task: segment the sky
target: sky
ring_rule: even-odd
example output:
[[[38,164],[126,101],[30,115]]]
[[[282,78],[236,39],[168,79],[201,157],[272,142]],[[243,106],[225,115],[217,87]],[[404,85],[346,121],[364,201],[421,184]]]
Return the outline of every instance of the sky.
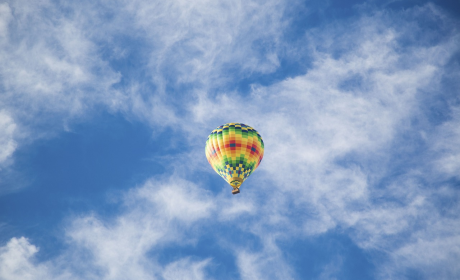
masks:
[[[123,0],[105,1],[15,0],[0,3],[0,280],[156,279],[161,280],[198,279],[321,279],[460,279],[460,31],[460,5],[459,1],[390,0],[386,1],[216,0]],[[265,155],[259,167],[243,184],[239,195],[231,195],[231,187],[215,173],[205,158],[206,137],[217,127],[228,122],[240,122],[254,127],[264,139]]]

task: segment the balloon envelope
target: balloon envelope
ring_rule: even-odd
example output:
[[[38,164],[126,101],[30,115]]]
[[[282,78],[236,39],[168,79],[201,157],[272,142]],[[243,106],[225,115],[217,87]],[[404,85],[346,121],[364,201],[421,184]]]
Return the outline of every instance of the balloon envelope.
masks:
[[[261,136],[256,130],[249,126],[241,123],[228,123],[218,127],[212,131],[207,140],[205,150],[208,161],[216,172],[236,190],[240,187],[240,186],[251,174],[259,165],[262,160],[264,152],[264,144]]]

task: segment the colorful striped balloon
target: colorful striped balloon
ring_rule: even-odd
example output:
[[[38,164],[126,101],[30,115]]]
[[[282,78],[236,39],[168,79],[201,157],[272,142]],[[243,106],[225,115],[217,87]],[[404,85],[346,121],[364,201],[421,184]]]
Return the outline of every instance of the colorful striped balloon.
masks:
[[[227,123],[213,130],[206,141],[205,153],[208,161],[216,172],[233,187],[233,194],[239,193],[239,188],[241,185],[259,165],[262,160],[264,152],[264,144],[262,138],[258,132],[251,127],[241,123]]]

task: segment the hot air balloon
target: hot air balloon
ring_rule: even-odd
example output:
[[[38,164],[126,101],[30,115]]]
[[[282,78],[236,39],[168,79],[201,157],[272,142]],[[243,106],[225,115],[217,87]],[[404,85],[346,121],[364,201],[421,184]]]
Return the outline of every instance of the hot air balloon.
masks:
[[[232,193],[237,194],[241,185],[252,173],[259,165],[262,160],[264,152],[264,143],[261,136],[256,130],[249,126],[241,123],[227,123],[213,130],[206,141],[205,153],[208,161],[216,172],[233,187]]]

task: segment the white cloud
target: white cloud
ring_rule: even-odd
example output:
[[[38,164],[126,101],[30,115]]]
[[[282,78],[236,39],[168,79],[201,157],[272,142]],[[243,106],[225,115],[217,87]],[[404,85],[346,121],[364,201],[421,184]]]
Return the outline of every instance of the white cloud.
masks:
[[[126,212],[119,216],[113,221],[106,221],[93,216],[82,217],[74,221],[72,227],[68,230],[68,234],[77,247],[90,252],[93,257],[94,269],[100,271],[102,279],[126,279],[130,278],[143,279],[156,279],[156,275],[161,271],[161,266],[154,261],[155,257],[148,257],[148,253],[155,256],[156,252],[169,244],[177,242],[179,246],[193,241],[194,236],[187,236],[194,223],[207,218],[212,213],[213,203],[201,190],[188,181],[174,181],[164,182],[152,179],[142,187],[131,192],[126,198]],[[180,267],[179,275],[189,270],[193,271],[194,279],[200,279],[207,261],[200,261],[196,262],[182,260],[170,265],[163,272],[166,278],[171,277],[173,267]],[[87,265],[85,259],[82,264]]]
[[[142,188],[134,192],[135,200],[144,199],[156,206],[158,212],[163,212],[165,217],[169,219],[177,219],[186,222],[191,222],[210,216],[209,211],[215,207],[215,206],[210,197],[205,191],[197,188],[188,186],[190,182],[178,180],[170,182],[168,187],[161,187],[157,186],[162,183],[152,180],[151,180]]]
[[[203,270],[207,265],[210,261],[209,259],[198,262],[191,262],[189,258],[185,258],[172,263],[167,265],[163,272],[163,276],[165,280],[176,280],[180,279],[189,280],[193,280],[212,279],[204,276],[206,276]]]
[[[14,1],[1,4],[0,43],[0,84],[2,92],[0,96],[0,106],[7,109],[10,114],[21,127],[24,134],[17,142],[32,141],[37,138],[46,137],[62,129],[71,130],[72,123],[85,118],[101,105],[112,112],[121,111],[129,117],[134,117],[156,128],[168,126],[177,127],[181,120],[181,110],[176,107],[193,98],[188,95],[196,88],[214,87],[233,81],[221,72],[234,69],[245,75],[255,72],[265,73],[273,71],[279,66],[277,53],[283,28],[283,4],[276,1],[243,1],[228,3],[224,1],[174,1],[164,2],[139,1],[59,3],[44,1]],[[169,97],[170,89],[184,84],[194,84],[193,89],[174,99]],[[119,63],[133,63],[133,51],[142,58],[134,69],[125,73],[125,68],[115,66]],[[122,44],[125,39],[132,44]],[[142,79],[146,74],[148,79]]]
[[[31,259],[34,254],[38,252],[38,248],[31,244],[29,242],[26,238],[23,237],[19,238],[12,238],[4,247],[0,247],[0,278],[7,280],[19,280],[46,279],[49,277],[46,266],[42,265],[36,265]]]
[[[81,30],[76,22],[63,15],[54,4],[47,1],[13,1],[0,4],[0,74],[0,162],[5,162],[16,149],[39,138],[47,138],[63,128],[70,131],[69,124],[77,117],[83,117],[97,104],[109,104],[116,95],[111,86],[119,81],[119,75],[110,69],[107,62],[100,58],[96,44],[88,39],[88,31]],[[2,184],[2,193],[22,188],[25,183],[18,183],[18,180],[11,180],[6,189]],[[11,175],[19,170],[10,170]],[[7,176],[2,174],[4,181]]]
[[[283,24],[281,19],[284,11],[284,3],[275,1],[234,1],[230,3],[223,1],[177,1],[163,2],[139,1],[125,1],[126,9],[133,14],[137,26],[146,33],[153,46],[149,63],[153,78],[162,87],[164,73],[172,74],[176,82],[183,83],[197,82],[206,85],[228,79],[220,74],[227,67],[237,67],[243,71],[270,72],[275,70],[279,65],[277,57],[278,38],[282,35]]]
[[[16,123],[9,113],[5,110],[0,110],[0,194],[2,194],[18,188],[19,183],[17,182],[21,180],[15,180],[17,184],[12,184],[12,186],[3,187],[9,183],[7,183],[12,175],[11,166],[14,161],[13,159],[13,155],[17,148],[17,139],[20,138],[20,135],[18,127]]]
[[[267,152],[261,166],[242,188],[243,199],[236,202],[221,195],[215,196],[186,181],[150,181],[125,196],[125,211],[111,220],[92,215],[76,218],[67,230],[70,248],[62,258],[48,265],[55,275],[85,271],[82,278],[115,279],[135,278],[140,279],[204,279],[209,259],[194,261],[184,257],[162,266],[156,258],[167,245],[191,244],[200,238],[199,223],[221,223],[261,238],[263,245],[260,251],[241,248],[233,250],[242,279],[294,278],[293,268],[286,262],[277,241],[306,236],[317,236],[340,227],[363,249],[383,249],[398,260],[414,258],[411,262],[399,261],[381,264],[382,275],[389,271],[394,275],[409,266],[417,268],[424,266],[423,273],[430,275],[443,268],[447,276],[458,276],[454,263],[459,259],[457,229],[445,225],[458,223],[458,213],[447,219],[438,210],[433,198],[441,195],[439,189],[430,189],[423,180],[431,182],[423,173],[427,165],[416,164],[402,175],[392,175],[396,168],[393,164],[401,146],[412,144],[403,140],[405,132],[414,130],[411,120],[425,115],[420,105],[426,92],[436,94],[442,79],[445,64],[458,49],[458,35],[447,35],[444,40],[432,41],[418,25],[419,18],[432,18],[450,24],[445,16],[430,5],[392,15],[377,13],[357,20],[308,31],[302,41],[306,47],[296,51],[312,53],[313,65],[304,74],[267,86],[254,85],[250,96],[216,90],[232,81],[226,72],[237,67],[235,80],[252,73],[267,74],[279,68],[280,40],[285,26],[283,19],[283,3],[261,2],[170,1],[166,2],[129,1],[106,5],[115,18],[106,26],[98,26],[98,20],[86,21],[91,16],[55,17],[43,22],[44,14],[35,15],[38,6],[1,4],[0,13],[6,15],[0,23],[1,46],[0,55],[2,85],[7,91],[0,99],[0,105],[9,109],[0,113],[0,143],[6,143],[0,154],[0,159],[10,157],[16,147],[14,135],[16,121],[32,126],[38,113],[56,114],[64,118],[82,114],[95,104],[105,104],[112,110],[119,110],[154,125],[174,125],[175,129],[187,132],[194,150],[186,167],[178,167],[186,178],[192,172],[201,171],[194,156],[202,154],[203,135],[216,126],[229,121],[239,121],[254,126],[264,137]],[[100,42],[113,43],[117,36],[129,34],[140,37],[148,55],[143,70],[149,71],[156,96],[147,83],[135,79],[123,90],[113,90],[120,77],[100,55]],[[431,152],[441,151],[436,158],[422,152],[420,157],[450,177],[458,173],[458,123],[456,114],[452,121],[433,129]],[[37,249],[25,240],[13,238],[2,250],[1,256],[14,256],[15,263],[1,263],[5,279],[26,279],[50,274],[43,264],[35,264],[30,260]],[[168,97],[168,85],[178,87],[185,84],[193,85],[174,101]],[[127,50],[121,47],[110,53],[118,59],[126,56]],[[420,257],[423,251],[442,248],[428,258]],[[61,14],[45,0],[41,5],[53,13]],[[61,267],[61,259],[70,261],[71,267]],[[414,33],[420,35],[416,43],[409,41]],[[70,6],[73,11],[82,11],[78,7]],[[96,38],[106,32],[106,38]],[[443,223],[433,222],[438,217]],[[333,277],[324,273],[321,277]]]
[[[456,211],[458,214],[458,205],[449,210],[449,216],[440,215],[436,209],[425,209],[425,211],[431,211],[431,214],[425,213],[420,214],[423,218],[417,222],[424,224],[421,230],[413,232],[408,240],[394,250],[391,255],[391,265],[385,266],[380,272],[382,278],[403,279],[402,274],[411,270],[416,271],[428,278],[433,279],[454,279],[458,277],[460,271],[457,265],[460,255],[460,239],[459,220]]]
[[[24,3],[17,2],[9,4],[14,11],[10,20],[8,36],[0,43],[0,60],[3,66],[1,72],[2,77],[1,82],[4,93],[0,101],[2,105],[11,108],[12,113],[29,122],[33,121],[37,114],[61,113],[66,117],[82,113],[82,111],[96,102],[104,102],[112,84],[118,82],[119,76],[110,69],[105,61],[100,58],[95,44],[88,39],[88,31],[81,30],[76,22],[62,16],[52,4],[47,1]]]
[[[270,238],[265,238],[264,250],[260,252],[252,252],[242,249],[237,252],[237,262],[240,273],[241,279],[247,280],[268,279],[295,279],[291,266],[285,262],[282,256],[282,251],[274,243],[273,245],[274,240],[270,240]]]
[[[433,167],[440,172],[448,176],[458,177],[460,173],[460,107],[453,107],[451,120],[447,121],[438,128],[436,133],[433,138],[433,149],[438,155],[438,159],[433,163]]]
[[[0,278],[5,280],[20,279],[207,279],[205,271],[211,260],[207,259],[195,261],[189,258],[178,259],[164,265],[160,264],[157,260],[160,253],[170,245],[182,246],[192,244],[200,232],[193,227],[212,214],[214,205],[210,197],[202,195],[205,191],[186,181],[164,181],[152,179],[143,186],[132,191],[125,198],[125,210],[113,220],[99,218],[95,215],[88,215],[75,218],[66,230],[69,249],[61,256],[45,263],[35,263],[31,257],[39,250],[25,238],[12,238],[4,247],[0,248]]]
[[[0,110],[0,166],[6,162],[12,155],[16,149],[17,144],[14,138],[15,137],[16,125],[14,121],[8,113],[4,110]]]
[[[402,270],[409,268],[420,270],[428,276],[432,278],[441,279],[454,279],[459,276],[460,270],[457,265],[460,258],[460,235],[451,235],[452,228],[449,230],[448,235],[429,238],[423,235],[418,237],[418,240],[408,244],[396,251],[395,258],[394,260],[398,267]],[[457,227],[452,230],[457,230],[458,228],[458,221],[453,221]]]
[[[335,280],[340,279],[340,269],[342,268],[343,264],[343,260],[340,258],[335,258],[328,264],[324,266],[322,271],[318,278],[318,280]]]
[[[0,6],[0,37],[4,37],[8,35],[8,25],[10,22],[12,16],[11,14],[11,10],[8,4],[6,3],[1,3]],[[4,38],[0,39],[1,40]]]
[[[451,176],[455,176],[457,143],[455,121],[442,126],[438,146],[443,151],[441,159],[429,156],[429,151],[420,151],[420,161],[412,165],[412,170],[404,171],[403,175],[392,177],[391,173],[396,171],[393,162],[397,152],[405,152],[404,145],[412,145],[404,140],[404,134],[413,130],[412,120],[425,118],[427,113],[421,110],[426,94],[439,94],[445,66],[458,49],[458,35],[446,36],[444,40],[432,41],[431,35],[419,29],[421,39],[413,43],[405,41],[421,18],[434,18],[453,28],[452,22],[431,5],[391,16],[381,12],[344,26],[334,26],[306,34],[314,57],[313,67],[304,74],[267,87],[255,86],[250,97],[242,97],[229,93],[215,98],[203,92],[191,110],[194,117],[201,124],[238,121],[254,126],[264,138],[266,153],[257,173],[259,184],[250,184],[263,198],[256,207],[265,215],[252,228],[259,237],[268,232],[279,232],[281,240],[297,235],[299,226],[305,235],[318,235],[339,226],[348,230],[351,237],[363,249],[380,249],[394,254],[405,245],[418,247],[407,236],[419,234],[415,224],[423,223],[421,231],[430,227],[421,221],[439,215],[436,204],[429,198],[440,195],[436,189],[430,189],[420,178],[431,181],[423,173],[427,166],[423,161],[436,164]],[[451,263],[442,266],[442,259],[452,255],[458,261],[457,254],[440,251],[435,256],[438,267],[427,268],[422,272],[430,276],[430,269],[443,267],[448,275],[458,275]],[[458,241],[455,237],[447,237],[452,245]],[[400,19],[397,26],[392,22],[396,17]],[[450,236],[456,236],[455,230],[450,229]],[[431,239],[420,234],[422,241]],[[413,267],[421,267],[421,261]],[[286,211],[288,204],[292,213]],[[403,269],[393,263],[394,268]]]

